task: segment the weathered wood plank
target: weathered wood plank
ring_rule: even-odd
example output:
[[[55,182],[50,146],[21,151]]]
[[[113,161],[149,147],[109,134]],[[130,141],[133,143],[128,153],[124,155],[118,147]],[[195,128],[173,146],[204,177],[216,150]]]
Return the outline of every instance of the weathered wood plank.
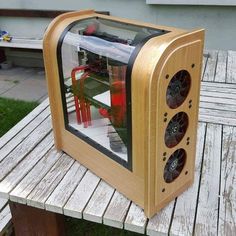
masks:
[[[226,82],[229,83],[236,83],[236,51],[228,51],[228,56],[227,71],[227,75]]]
[[[39,183],[42,179],[48,172],[53,166],[61,157],[62,153],[58,152],[54,147],[49,150],[49,151],[34,167],[17,185],[10,194],[10,200],[14,201],[19,203],[26,204],[26,199],[27,197],[31,192]]]
[[[125,196],[120,193],[116,191],[115,192],[112,198],[104,215],[103,219],[103,223],[106,225],[107,225],[118,228],[123,228],[123,223],[128,210],[131,203]]]
[[[172,218],[172,215],[174,210],[175,200],[169,203],[169,204],[153,217],[149,220],[147,227],[147,235],[154,236],[164,235],[168,235],[168,233],[170,226]]]
[[[60,182],[66,173],[75,161],[72,158],[65,154],[62,155],[62,156],[45,176],[40,182],[27,197],[27,205],[28,205],[39,208],[45,208],[45,203],[48,198],[51,194],[52,192]]]
[[[7,158],[3,159],[0,165],[0,180],[2,180],[19,162],[39,143],[40,143],[43,138],[50,132],[51,128],[51,120],[52,119],[48,118],[46,120],[42,122],[42,124],[35,129],[28,137],[7,156]]]
[[[20,133],[16,134],[13,139],[10,140],[0,151],[0,161],[1,161],[17,146],[31,133],[37,127],[49,116],[49,108],[47,108],[37,116],[34,120],[34,122],[32,122],[22,129]]]
[[[207,115],[199,114],[199,121],[201,122],[205,122],[215,124],[220,124],[227,125],[236,126],[235,119],[226,118],[222,117],[218,117],[211,115]]]
[[[208,102],[200,102],[199,107],[202,108],[206,108],[214,110],[219,110],[223,112],[232,111],[234,111],[235,113],[236,109],[236,103],[235,105],[229,104],[212,103]]]
[[[218,117],[228,118],[234,120],[236,119],[236,113],[235,111],[231,111],[223,112],[225,111],[216,110],[205,108],[199,108],[199,111],[201,115],[206,115]]]
[[[0,232],[2,232],[7,225],[8,225],[11,220],[11,215],[9,205],[6,205],[4,209],[0,212]]]
[[[235,105],[235,100],[233,99],[229,99],[214,97],[201,96],[200,98],[200,102],[210,102],[214,103],[215,101],[215,103],[226,104]]]
[[[236,124],[236,117],[235,112],[229,111],[225,112],[225,111],[216,110],[204,108],[199,108],[200,113],[199,116],[199,121],[211,123],[223,124],[235,126]]]
[[[201,91],[200,94],[200,96],[211,97],[223,98],[228,99],[236,100],[236,94],[232,94],[221,92],[223,91],[219,92],[205,91]]]
[[[0,198],[0,211],[1,211],[3,207],[7,204],[8,200],[3,198]]]
[[[45,139],[29,153],[24,160],[17,165],[0,183],[0,197],[9,198],[9,194],[10,192],[20,181],[34,166],[49,150],[52,147],[53,143],[53,135],[49,134]]]
[[[82,212],[84,209],[94,191],[100,180],[100,178],[95,175],[90,171],[87,171],[85,175],[73,193],[64,207],[64,214],[73,217],[78,218],[82,218]]]
[[[204,55],[203,56],[202,64],[201,75],[201,80],[202,80],[204,75],[206,66],[207,65],[208,55],[209,57],[208,53]]]
[[[210,51],[209,50],[209,55],[206,66],[205,71],[203,77],[203,81],[214,81],[215,73],[216,68],[217,60],[218,51],[214,50]]]
[[[235,190],[236,182],[236,127],[223,126],[223,133],[222,156],[222,167],[220,187],[220,200],[219,221],[219,235],[235,235],[236,231],[236,188]]]
[[[5,134],[0,138],[0,149],[8,142],[27,125],[32,122],[34,122],[35,117],[37,117],[44,109],[48,107],[49,103],[49,99],[48,98],[45,100],[31,112],[19,122]]]
[[[102,217],[106,209],[115,190],[109,185],[103,181],[101,181],[98,185],[92,196],[83,212],[83,218],[87,220],[99,223],[102,223]]]
[[[200,176],[202,163],[203,154],[205,138],[206,124],[204,123],[199,123],[198,128],[197,144],[196,153],[196,160],[194,178],[194,184],[186,191],[181,195],[178,198],[176,203],[175,208],[174,214],[170,230],[170,234],[173,235],[185,235],[185,236],[189,235],[191,236],[193,232],[195,214],[195,210],[197,205],[197,201],[199,185]]]
[[[217,82],[224,82],[222,83],[226,82],[226,71],[227,59],[228,55],[227,51],[220,51],[219,50],[218,55],[216,70],[215,77],[214,81]]]
[[[65,176],[56,188],[52,193],[48,199],[45,204],[46,210],[48,210],[57,213],[63,214],[63,207],[66,203],[69,198],[84,175],[87,169],[83,166],[78,163],[79,162],[74,162],[74,163]]]
[[[230,98],[230,94],[234,94],[235,96],[236,92],[236,88],[226,88],[222,87],[206,86],[202,86],[201,89],[201,91],[213,92],[222,93],[228,93],[228,98]]]
[[[142,209],[138,206],[132,202],[125,220],[125,224],[124,228],[127,230],[142,234],[144,235],[147,222],[147,218],[144,213],[143,209]]]
[[[202,81],[201,84],[201,88],[204,87],[208,87],[223,88],[236,89],[236,84],[223,83],[209,82]]]
[[[219,187],[220,175],[221,151],[222,125],[208,124],[207,125],[206,137],[204,153],[202,170],[200,184],[200,188],[195,224],[194,235],[217,235],[218,209]]]

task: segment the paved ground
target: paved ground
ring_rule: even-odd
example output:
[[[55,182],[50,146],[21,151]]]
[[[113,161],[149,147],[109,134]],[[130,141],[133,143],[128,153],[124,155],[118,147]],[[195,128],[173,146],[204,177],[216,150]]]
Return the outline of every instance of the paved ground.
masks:
[[[0,97],[12,98],[17,99],[28,101],[37,101],[42,102],[47,96],[47,89],[45,77],[45,73],[43,68],[28,68],[18,67],[14,67],[10,69],[0,69]]]

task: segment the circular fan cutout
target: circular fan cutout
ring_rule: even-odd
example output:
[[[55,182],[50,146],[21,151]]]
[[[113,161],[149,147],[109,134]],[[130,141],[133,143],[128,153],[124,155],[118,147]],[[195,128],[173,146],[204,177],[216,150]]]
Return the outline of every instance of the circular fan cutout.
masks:
[[[186,153],[184,149],[178,149],[171,155],[166,164],[164,170],[164,176],[163,176],[166,183],[170,183],[172,182],[179,176],[183,169],[186,161]]]
[[[185,134],[188,126],[188,118],[187,114],[183,112],[179,112],[171,119],[167,126],[165,133],[165,143],[167,147],[171,148],[175,146],[181,141]]]
[[[191,83],[191,77],[188,71],[184,70],[181,70],[174,75],[169,83],[166,94],[166,98],[167,104],[170,108],[174,109],[181,105],[185,100],[189,92]]]

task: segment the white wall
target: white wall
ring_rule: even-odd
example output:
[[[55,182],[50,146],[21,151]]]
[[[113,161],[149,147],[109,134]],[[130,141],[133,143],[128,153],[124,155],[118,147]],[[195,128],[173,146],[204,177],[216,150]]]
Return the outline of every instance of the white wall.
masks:
[[[104,11],[110,11],[111,15],[160,24],[179,27],[188,29],[199,28],[206,28],[206,48],[211,49],[227,49],[236,50],[236,44],[235,40],[236,36],[236,7],[230,6],[199,6],[167,5],[147,5],[145,0],[68,0],[64,1],[50,0],[11,0],[5,1],[1,0],[0,8],[38,9],[53,10],[71,10],[94,9]],[[8,30],[14,35],[18,36],[37,37],[41,37],[46,27],[50,20],[48,19],[37,18],[33,19],[19,18],[6,18],[0,17],[0,28]]]

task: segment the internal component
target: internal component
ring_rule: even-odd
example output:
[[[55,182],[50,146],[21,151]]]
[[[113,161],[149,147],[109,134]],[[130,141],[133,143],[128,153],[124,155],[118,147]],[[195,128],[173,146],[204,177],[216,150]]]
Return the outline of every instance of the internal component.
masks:
[[[185,70],[180,70],[182,71],[177,72],[172,78],[169,84],[167,89],[166,96],[167,105],[171,108],[173,109],[179,107],[185,100],[189,92],[191,83],[191,78],[189,73]]]
[[[167,126],[165,133],[165,143],[167,147],[171,148],[175,146],[181,141],[185,134],[188,126],[188,118],[187,114],[183,112],[179,112],[171,119]]]
[[[164,170],[164,176],[163,176],[166,183],[170,183],[172,182],[179,176],[183,169],[186,161],[186,153],[184,149],[178,149],[171,155],[166,164]]]

